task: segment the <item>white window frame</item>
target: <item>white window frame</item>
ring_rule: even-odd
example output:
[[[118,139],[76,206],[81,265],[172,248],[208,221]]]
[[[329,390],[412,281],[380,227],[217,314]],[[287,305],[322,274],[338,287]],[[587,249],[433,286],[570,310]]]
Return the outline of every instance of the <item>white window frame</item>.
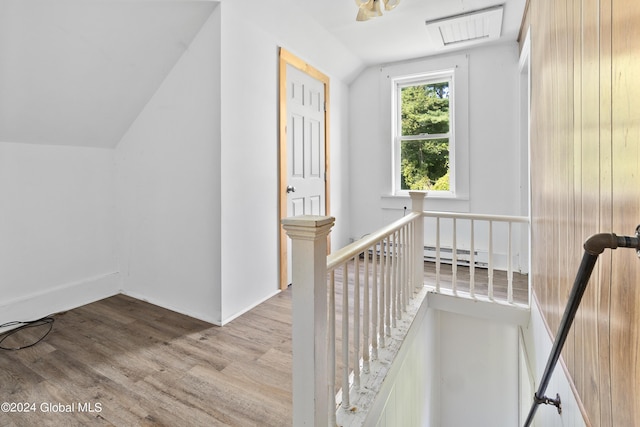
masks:
[[[452,71],[452,78],[453,84],[450,88],[450,100],[451,104],[450,113],[452,120],[450,127],[450,132],[453,137],[450,141],[450,191],[428,191],[427,197],[437,200],[444,199],[457,203],[457,201],[468,203],[470,191],[469,132],[469,76],[468,65],[469,59],[467,54],[455,55],[429,58],[411,62],[394,64],[381,67],[380,72],[381,95],[389,101],[383,104],[380,113],[381,123],[388,123],[387,131],[390,157],[390,169],[389,192],[387,197],[396,198],[407,198],[409,191],[400,189],[400,157],[399,144],[396,140],[397,132],[396,125],[399,115],[397,99],[397,82],[408,83],[413,79],[417,81],[424,80],[426,76],[436,76]],[[465,210],[465,206],[448,205],[443,205],[443,209]]]
[[[392,124],[394,150],[392,167],[394,178],[394,193],[398,195],[408,194],[409,190],[401,189],[401,147],[403,141],[417,141],[448,138],[449,152],[449,191],[437,190],[429,190],[429,194],[439,193],[440,196],[449,197],[454,197],[455,193],[455,69],[449,69],[412,76],[406,76],[392,79],[394,97],[392,109],[394,118]],[[441,83],[447,81],[449,84],[449,132],[445,134],[426,134],[407,136],[401,136],[401,93],[403,88],[420,85],[427,85],[433,83]]]

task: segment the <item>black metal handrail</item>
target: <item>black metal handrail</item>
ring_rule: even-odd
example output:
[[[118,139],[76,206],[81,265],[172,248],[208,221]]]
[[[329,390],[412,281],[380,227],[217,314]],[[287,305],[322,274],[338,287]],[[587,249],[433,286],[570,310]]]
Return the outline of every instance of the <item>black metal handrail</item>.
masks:
[[[561,405],[560,396],[556,395],[555,399],[544,396],[547,387],[556,364],[559,358],[574,318],[598,257],[606,248],[615,249],[619,247],[634,248],[640,254],[640,226],[637,227],[635,237],[621,236],[611,233],[602,233],[591,236],[584,243],[585,252],[578,270],[556,337],[537,391],[534,395],[534,400],[523,427],[530,426],[539,405],[543,403],[553,405],[558,408],[558,413],[561,413]]]

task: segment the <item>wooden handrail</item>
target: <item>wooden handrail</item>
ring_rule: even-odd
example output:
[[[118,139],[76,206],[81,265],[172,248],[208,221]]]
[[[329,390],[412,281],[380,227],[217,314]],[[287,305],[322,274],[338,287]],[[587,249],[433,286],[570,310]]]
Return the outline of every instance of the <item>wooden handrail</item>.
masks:
[[[529,218],[525,216],[494,215],[486,214],[457,213],[452,212],[425,211],[423,213],[424,217],[439,218],[460,219],[484,221],[508,222],[525,223],[529,223]]]
[[[416,213],[412,212],[391,224],[369,235],[363,236],[363,238],[350,244],[327,256],[327,270],[330,271],[350,260],[393,233],[397,231],[409,223],[417,219],[422,217],[422,213]]]

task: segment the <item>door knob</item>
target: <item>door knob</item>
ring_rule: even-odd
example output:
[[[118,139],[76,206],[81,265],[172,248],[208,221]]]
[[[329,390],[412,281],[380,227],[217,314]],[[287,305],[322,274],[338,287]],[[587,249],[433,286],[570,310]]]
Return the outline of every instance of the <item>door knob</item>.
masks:
[[[290,185],[286,188],[287,193],[295,192],[296,190],[296,188]]]

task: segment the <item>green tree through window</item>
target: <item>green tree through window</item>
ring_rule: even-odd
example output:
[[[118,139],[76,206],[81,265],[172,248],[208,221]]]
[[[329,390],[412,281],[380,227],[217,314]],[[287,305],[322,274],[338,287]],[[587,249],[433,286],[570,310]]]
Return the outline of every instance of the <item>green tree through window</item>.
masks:
[[[449,191],[449,183],[450,107],[450,81],[445,81],[433,82],[409,85],[399,87],[400,91],[400,171],[400,190],[434,190]]]

